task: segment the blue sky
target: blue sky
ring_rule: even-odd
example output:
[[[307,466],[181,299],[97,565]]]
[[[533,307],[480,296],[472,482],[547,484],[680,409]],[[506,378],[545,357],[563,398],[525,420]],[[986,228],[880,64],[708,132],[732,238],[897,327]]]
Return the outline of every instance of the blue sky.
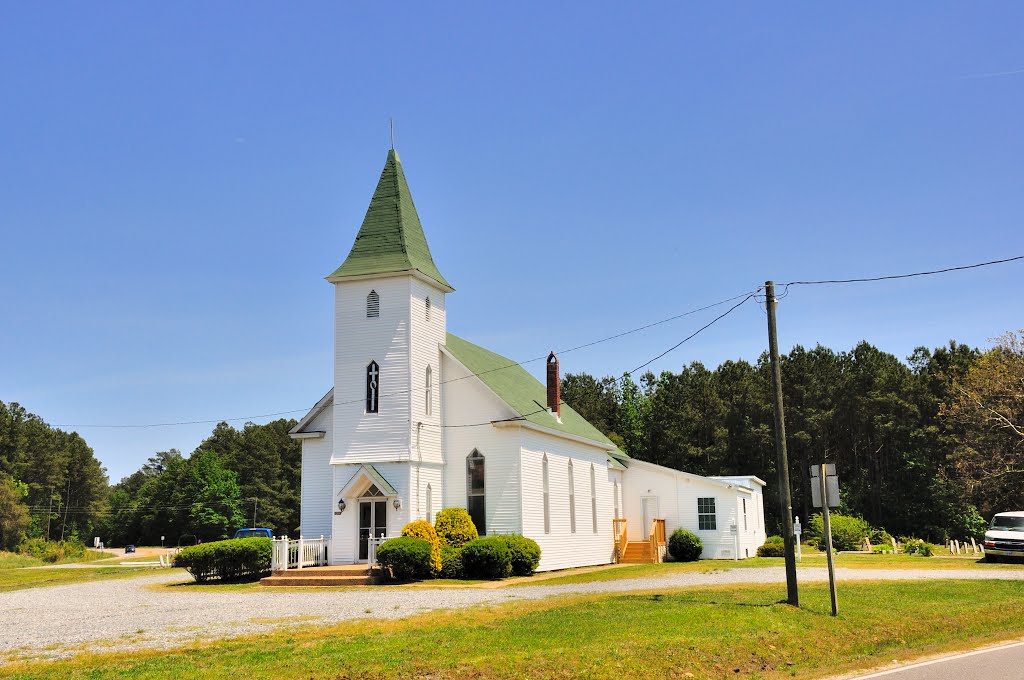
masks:
[[[167,447],[191,452],[213,424],[137,429],[81,427],[217,419],[305,409],[331,386],[332,290],[323,279],[348,253],[387,153],[389,116],[395,116],[397,144],[436,262],[458,291],[449,296],[449,330],[518,360],[569,347],[750,290],[767,279],[844,278],[937,268],[1024,254],[1024,41],[1024,7],[1017,3],[908,5],[884,8],[656,3],[466,3],[27,4],[7,5],[0,20],[0,259],[0,401],[17,401],[51,423],[78,428],[116,481]],[[896,283],[795,289],[779,306],[781,348],[819,343],[844,351],[863,338],[903,358],[917,345],[939,346],[952,338],[976,345],[1024,324],[1020,285],[1024,264]],[[751,303],[652,366],[655,370],[757,356],[766,348],[765,313]],[[562,357],[563,370],[617,375],[661,352],[715,316],[711,311]]]

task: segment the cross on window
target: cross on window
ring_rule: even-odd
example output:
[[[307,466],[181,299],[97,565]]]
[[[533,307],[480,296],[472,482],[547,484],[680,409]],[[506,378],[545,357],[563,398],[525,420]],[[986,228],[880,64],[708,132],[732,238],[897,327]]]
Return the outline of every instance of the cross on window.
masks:
[[[366,413],[378,413],[379,381],[379,366],[374,360],[367,366],[366,383]]]

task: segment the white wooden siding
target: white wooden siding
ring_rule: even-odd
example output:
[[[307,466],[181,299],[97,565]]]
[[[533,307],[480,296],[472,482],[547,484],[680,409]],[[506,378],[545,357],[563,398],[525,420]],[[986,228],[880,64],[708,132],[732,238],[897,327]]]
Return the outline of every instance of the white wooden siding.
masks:
[[[407,460],[410,456],[410,388],[409,377],[410,355],[410,275],[337,283],[335,299],[335,352],[333,461],[339,463]],[[380,368],[379,413],[365,414],[366,366],[375,360]],[[380,314],[378,318],[366,318],[366,298],[371,289],[380,295]]]
[[[410,278],[410,318],[411,340],[410,366],[412,382],[411,405],[411,419],[413,450],[413,459],[435,464],[442,464],[442,428],[444,409],[441,399],[439,382],[443,380],[440,346],[445,343],[446,327],[445,293],[441,289],[416,278]],[[428,365],[432,367],[432,413],[427,415],[425,409],[425,385],[426,369]],[[430,319],[426,319],[426,300],[428,296],[431,302]],[[423,427],[417,426],[422,421]]]
[[[607,457],[605,452],[593,447],[521,428],[522,508],[522,534],[538,542],[541,548],[540,571],[610,563],[615,555],[612,531],[613,507],[612,481],[607,472]],[[546,454],[548,459],[550,511],[550,533],[544,533],[542,462]],[[568,463],[571,459],[573,463],[576,513],[576,532],[572,533],[570,527],[568,481]],[[593,463],[595,467],[595,480],[598,503],[598,532],[593,531],[591,517],[590,467]]]
[[[333,427],[332,406],[327,406],[306,429],[310,431],[322,430],[326,433],[322,439],[302,439],[300,530],[302,535],[309,536],[330,535],[332,530],[331,520],[333,510],[331,502],[332,476],[330,461],[332,454],[332,433]]]
[[[453,426],[443,429],[443,443],[445,464],[443,507],[467,507],[466,488],[466,457],[476,448],[485,458],[485,494],[486,528],[489,532],[521,532],[521,500],[519,492],[519,438],[515,430],[497,429],[489,421],[513,417],[515,413],[477,378],[473,377],[463,365],[445,354],[442,359],[442,374],[445,382],[441,387],[441,401],[446,424]],[[461,425],[475,425],[480,423],[487,424],[470,427],[457,427]]]
[[[629,468],[624,474],[624,504],[629,540],[641,540],[645,531],[642,519],[642,498],[657,497],[657,516],[666,520],[666,532],[670,535],[677,527],[685,528],[700,537],[703,544],[702,559],[732,559],[737,555],[736,538],[730,533],[730,524],[737,523],[739,531],[739,557],[755,556],[757,547],[764,543],[763,500],[759,485],[749,482],[749,486],[735,479],[714,480],[635,460],[629,462]],[[699,530],[697,498],[715,498],[716,530]],[[744,531],[742,521],[742,497],[747,497],[748,507],[749,530]],[[755,522],[755,513],[760,519]]]

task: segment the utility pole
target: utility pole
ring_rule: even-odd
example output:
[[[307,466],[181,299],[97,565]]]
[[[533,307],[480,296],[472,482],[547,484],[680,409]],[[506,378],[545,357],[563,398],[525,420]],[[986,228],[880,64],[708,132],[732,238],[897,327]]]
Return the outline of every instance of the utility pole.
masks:
[[[799,606],[799,599],[796,570],[794,530],[793,525],[792,505],[784,420],[781,372],[776,331],[776,301],[773,281],[766,281],[765,285],[770,357],[775,400],[774,401],[776,456],[782,528],[785,553],[785,565],[787,584],[787,602],[794,606]]]
[[[819,480],[822,503],[823,519],[823,529],[826,540],[826,550],[829,578],[832,615],[833,617],[837,616],[837,597],[835,579],[833,555],[833,547],[830,523],[829,501],[826,482],[827,472],[827,467],[825,463],[821,463]]]
[[[49,505],[47,519],[47,526],[46,541],[49,542],[50,538],[50,527],[52,515],[53,493],[52,483],[49,488]]]
[[[256,528],[256,513],[258,502],[258,497],[251,498],[254,502],[254,508],[252,524],[252,528]]]

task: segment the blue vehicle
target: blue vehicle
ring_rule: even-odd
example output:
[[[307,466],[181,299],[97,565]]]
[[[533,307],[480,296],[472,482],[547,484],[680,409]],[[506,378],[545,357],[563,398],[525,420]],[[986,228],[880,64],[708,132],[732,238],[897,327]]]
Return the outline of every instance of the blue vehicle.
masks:
[[[260,537],[273,538],[272,531],[268,528],[244,528],[236,530],[233,539],[245,538]]]

